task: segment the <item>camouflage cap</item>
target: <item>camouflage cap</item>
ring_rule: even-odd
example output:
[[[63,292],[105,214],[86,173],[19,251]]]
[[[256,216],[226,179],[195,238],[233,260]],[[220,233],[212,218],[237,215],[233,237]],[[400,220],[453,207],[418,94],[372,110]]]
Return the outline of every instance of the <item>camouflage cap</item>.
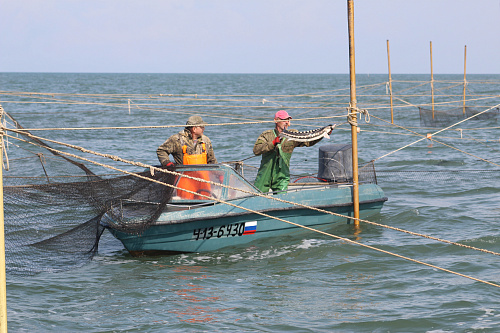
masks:
[[[186,123],[186,127],[197,126],[205,126],[207,123],[203,121],[201,116],[193,116],[189,117],[187,122]]]

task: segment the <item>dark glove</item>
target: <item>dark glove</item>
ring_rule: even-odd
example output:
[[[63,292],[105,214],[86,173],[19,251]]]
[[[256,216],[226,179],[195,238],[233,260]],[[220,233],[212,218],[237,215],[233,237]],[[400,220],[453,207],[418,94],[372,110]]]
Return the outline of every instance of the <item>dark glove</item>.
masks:
[[[332,125],[330,125],[331,128],[329,132],[328,131],[328,135],[332,135],[330,134],[334,131],[333,130],[336,126],[336,124]]]
[[[176,165],[172,162],[168,162],[165,166],[164,164],[164,168],[172,168]]]
[[[274,146],[275,144],[275,146],[280,143],[281,143],[281,137],[277,136],[272,142]]]

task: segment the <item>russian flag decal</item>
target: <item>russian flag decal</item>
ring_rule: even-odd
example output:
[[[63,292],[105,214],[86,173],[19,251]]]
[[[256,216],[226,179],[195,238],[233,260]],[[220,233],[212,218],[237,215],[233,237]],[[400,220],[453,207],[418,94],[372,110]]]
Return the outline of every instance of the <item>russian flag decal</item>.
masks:
[[[245,222],[245,225],[243,235],[247,235],[254,234],[256,231],[257,225],[257,221],[252,221],[250,222]]]

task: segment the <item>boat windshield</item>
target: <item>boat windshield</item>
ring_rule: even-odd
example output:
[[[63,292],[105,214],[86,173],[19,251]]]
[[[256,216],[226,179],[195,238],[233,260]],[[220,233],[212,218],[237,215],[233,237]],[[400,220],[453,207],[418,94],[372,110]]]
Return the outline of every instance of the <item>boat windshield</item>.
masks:
[[[256,193],[258,191],[230,167],[221,166],[212,168],[184,168],[176,171],[184,175],[177,177],[174,185],[178,188],[174,192],[173,201],[209,201],[214,198],[224,200],[230,200],[244,197],[252,195],[246,192]],[[230,187],[228,188],[221,186],[221,184]],[[210,183],[201,180],[210,181]],[[239,191],[242,190],[247,192]]]
[[[251,195],[251,194],[237,190],[233,189],[234,188],[240,189],[245,191],[250,192],[256,193],[257,192],[254,188],[241,178],[234,173],[230,173],[229,176],[228,186],[232,188],[228,188],[227,200],[236,199],[244,197]]]

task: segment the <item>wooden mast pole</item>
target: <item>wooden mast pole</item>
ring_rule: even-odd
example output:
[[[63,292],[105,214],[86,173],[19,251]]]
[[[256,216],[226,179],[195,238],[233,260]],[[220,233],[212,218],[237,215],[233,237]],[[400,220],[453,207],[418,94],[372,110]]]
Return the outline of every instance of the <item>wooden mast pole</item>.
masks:
[[[434,83],[433,72],[433,68],[432,49],[432,41],[430,41],[430,61],[431,79],[431,98],[432,114],[432,118],[434,121]]]
[[[6,285],[6,276],[5,253],[5,245],[4,222],[3,190],[3,161],[4,129],[0,127],[0,333],[7,333],[7,308]],[[0,123],[3,117],[3,109],[0,104]]]
[[[357,137],[357,129],[358,131],[356,108],[357,110],[356,91],[355,64],[354,31],[354,7],[353,0],[347,0],[348,8],[348,19],[349,41],[349,57],[350,79],[350,104],[349,115],[351,127],[352,151],[353,190],[353,194],[354,224],[355,228],[359,228],[359,195],[358,172],[358,160]]]
[[[463,94],[463,115],[467,114],[466,113],[466,75],[466,61],[467,51],[467,47],[465,44],[464,53],[464,75]]]
[[[390,55],[389,40],[387,40],[387,49],[388,65],[389,85],[390,102],[391,118],[391,124],[394,124],[393,109],[393,100],[392,83],[391,68],[390,59]]]

